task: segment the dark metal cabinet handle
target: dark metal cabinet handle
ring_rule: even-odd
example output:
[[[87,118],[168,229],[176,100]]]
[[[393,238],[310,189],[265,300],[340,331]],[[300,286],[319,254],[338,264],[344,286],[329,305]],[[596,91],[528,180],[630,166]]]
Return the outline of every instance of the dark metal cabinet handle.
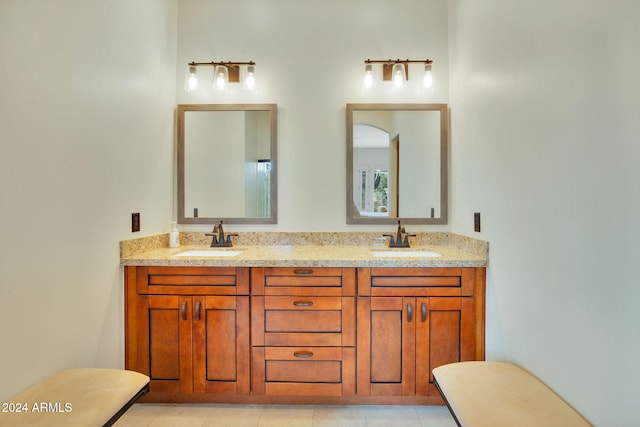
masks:
[[[294,270],[294,274],[305,275],[313,274],[313,270]]]
[[[202,302],[198,301],[196,303],[196,320],[200,320],[200,315],[201,303]]]
[[[424,303],[421,304],[422,323],[424,323],[426,322],[427,314],[426,304]]]
[[[292,354],[296,357],[301,358],[310,358],[314,356],[313,352],[309,351],[297,351]]]
[[[185,301],[183,301],[181,309],[182,318],[183,320],[187,320],[186,314],[187,302]]]
[[[313,302],[311,301],[294,301],[293,304],[294,306],[305,307],[313,306]]]
[[[407,321],[408,323],[412,322],[412,318],[413,312],[412,304],[410,303],[408,303],[407,308]]]

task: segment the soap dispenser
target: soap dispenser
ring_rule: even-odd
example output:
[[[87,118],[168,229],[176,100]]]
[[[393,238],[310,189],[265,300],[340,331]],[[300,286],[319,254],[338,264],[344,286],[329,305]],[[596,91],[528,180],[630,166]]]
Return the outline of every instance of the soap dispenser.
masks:
[[[170,228],[169,239],[169,247],[171,248],[175,248],[179,247],[180,243],[179,236],[179,232],[177,226],[177,222],[171,220],[170,224],[171,230]]]

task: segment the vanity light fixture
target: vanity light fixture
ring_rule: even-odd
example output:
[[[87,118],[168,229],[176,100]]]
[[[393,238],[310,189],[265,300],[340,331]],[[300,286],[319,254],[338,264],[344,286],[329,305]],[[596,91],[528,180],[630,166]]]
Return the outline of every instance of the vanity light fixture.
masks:
[[[223,65],[216,65],[214,69],[214,90],[223,91],[227,89],[229,81],[229,75],[228,68]]]
[[[199,86],[197,71],[197,67],[209,66],[213,68],[213,89],[223,91],[228,88],[229,83],[236,83],[240,82],[240,73],[241,67],[247,67],[247,71],[244,79],[244,83],[243,87],[248,90],[255,90],[256,83],[255,76],[255,62],[252,61],[244,62],[223,61],[219,62],[212,61],[210,62],[192,62],[188,63],[188,70],[185,82],[185,91],[190,92],[197,90]]]
[[[425,64],[425,69],[423,77],[423,88],[429,89],[433,87],[433,78],[431,70],[432,64],[428,63],[429,64]]]
[[[187,75],[185,81],[185,91],[189,92],[193,92],[197,90],[198,89],[197,68],[194,66],[189,66],[188,68]]]
[[[392,69],[392,78],[393,86],[397,89],[403,88],[405,86],[406,78],[408,74],[408,68],[406,69],[403,63],[398,62],[398,63],[393,64]]]
[[[365,73],[363,83],[363,87],[366,89],[370,89],[373,85],[374,80],[373,71],[373,65],[371,64],[366,64],[365,69]]]
[[[433,82],[433,78],[431,73],[431,69],[433,61],[429,59],[421,60],[400,59],[376,60],[368,59],[364,61],[365,65],[365,72],[363,84],[366,89],[371,88],[374,82],[373,68],[373,64],[382,64],[382,81],[391,81],[394,87],[399,89],[405,87],[406,83],[409,79],[409,63],[424,63],[424,71],[422,85],[428,88],[432,87]]]
[[[243,84],[244,89],[251,91],[254,91],[256,88],[255,70],[255,66],[251,65],[246,68],[248,69],[247,70],[246,75],[244,79],[244,86]]]

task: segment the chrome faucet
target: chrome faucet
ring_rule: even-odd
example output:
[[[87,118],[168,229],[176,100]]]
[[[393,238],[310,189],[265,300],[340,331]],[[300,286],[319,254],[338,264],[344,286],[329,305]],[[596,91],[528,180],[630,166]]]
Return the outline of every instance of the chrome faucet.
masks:
[[[223,221],[221,220],[219,224],[215,224],[211,234],[210,232],[204,235],[208,236],[212,236],[212,241],[210,247],[232,247],[233,245],[231,239],[232,236],[238,237],[238,233],[231,233],[227,234],[225,241],[225,234],[223,228]]]
[[[397,232],[395,238],[393,234],[384,234],[382,235],[389,238],[389,248],[409,248],[410,246],[409,237],[415,237],[415,234],[406,234],[405,227],[401,225],[401,221],[398,219],[398,225]],[[402,238],[404,234],[404,239]]]

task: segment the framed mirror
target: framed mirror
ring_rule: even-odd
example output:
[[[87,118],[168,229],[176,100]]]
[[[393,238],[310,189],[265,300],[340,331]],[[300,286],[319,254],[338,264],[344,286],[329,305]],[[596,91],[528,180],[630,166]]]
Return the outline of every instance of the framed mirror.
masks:
[[[277,104],[180,104],[177,109],[178,145],[178,223],[213,223],[222,220],[226,223],[263,224],[277,222],[277,164],[276,160],[277,146]]]
[[[448,108],[446,104],[346,104],[347,138],[347,224],[391,224],[400,219],[405,223],[422,224],[447,224],[448,188]]]

